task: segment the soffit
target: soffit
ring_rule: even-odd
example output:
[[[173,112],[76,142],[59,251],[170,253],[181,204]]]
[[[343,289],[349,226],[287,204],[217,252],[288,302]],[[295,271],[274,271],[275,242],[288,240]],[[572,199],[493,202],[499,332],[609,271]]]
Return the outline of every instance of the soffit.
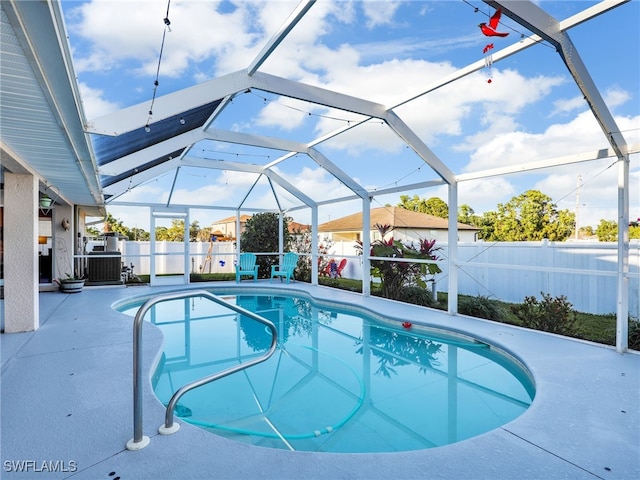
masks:
[[[11,157],[41,178],[42,182],[56,191],[59,197],[71,203],[91,206],[104,204],[88,139],[83,129],[77,86],[72,70],[66,37],[60,35],[64,30],[59,4],[46,2],[3,2],[0,9],[0,106],[2,153],[3,158]]]

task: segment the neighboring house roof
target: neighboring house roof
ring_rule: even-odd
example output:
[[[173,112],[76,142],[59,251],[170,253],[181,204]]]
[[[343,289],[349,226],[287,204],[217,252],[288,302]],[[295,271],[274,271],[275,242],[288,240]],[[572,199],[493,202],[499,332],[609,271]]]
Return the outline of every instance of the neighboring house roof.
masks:
[[[290,221],[288,224],[288,229],[289,233],[294,233],[310,231],[311,230],[311,226],[307,224],[302,224],[294,221]]]
[[[448,230],[448,219],[413,211],[398,207],[381,207],[370,210],[370,229],[375,230],[375,224],[385,225],[389,225],[395,228],[409,228],[439,230]],[[362,231],[362,213],[356,213],[321,224],[317,229],[321,232]],[[479,230],[478,228],[462,223],[458,223],[458,230]]]
[[[290,221],[288,225],[288,229],[290,233],[295,233],[298,231],[302,232],[311,230],[311,226],[307,224],[302,224],[294,221]],[[212,225],[216,225],[228,223],[235,223],[236,219],[235,215],[217,221],[212,223]],[[240,216],[240,222],[244,223],[253,216],[244,214]]]
[[[229,223],[235,223],[236,219],[236,216],[231,216],[211,223],[214,225]],[[241,223],[245,222],[252,217],[252,215],[242,214],[244,215],[240,215],[240,221]]]

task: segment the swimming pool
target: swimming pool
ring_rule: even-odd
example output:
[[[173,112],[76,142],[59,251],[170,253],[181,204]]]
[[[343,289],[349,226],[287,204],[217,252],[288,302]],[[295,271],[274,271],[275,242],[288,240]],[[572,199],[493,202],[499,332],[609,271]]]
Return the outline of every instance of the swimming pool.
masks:
[[[523,367],[505,353],[469,337],[414,325],[403,327],[401,322],[370,316],[350,308],[314,302],[307,298],[279,293],[250,294],[224,294],[226,299],[271,320],[279,330],[278,350],[269,361],[191,391],[182,397],[175,411],[178,418],[229,438],[266,447],[310,451],[351,452],[387,452],[430,448],[457,442],[494,429],[516,418],[528,408],[534,396],[533,382]],[[270,346],[271,336],[264,326],[203,298],[198,297],[161,303],[149,312],[148,319],[162,329],[166,339],[162,358],[154,377],[154,389],[159,399],[166,404],[176,389],[189,382],[259,356]],[[126,310],[133,316],[140,302]]]

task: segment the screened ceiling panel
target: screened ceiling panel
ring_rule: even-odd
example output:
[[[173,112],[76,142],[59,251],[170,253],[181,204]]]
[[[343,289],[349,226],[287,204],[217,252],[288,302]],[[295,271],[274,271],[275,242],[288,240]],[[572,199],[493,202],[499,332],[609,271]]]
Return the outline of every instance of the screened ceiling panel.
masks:
[[[446,38],[462,39],[455,50],[468,54],[455,64],[448,59],[446,46],[423,41],[432,37],[439,24],[426,21],[403,51],[396,43],[408,39],[405,26],[389,31],[384,44],[370,44],[365,37],[354,42],[363,26],[345,21],[335,32],[336,41],[355,46],[353,51],[334,50],[336,66],[350,54],[358,55],[357,68],[347,77],[329,67],[314,69],[314,58],[302,58],[296,44],[314,24],[320,3],[303,0],[273,33],[253,60],[242,68],[169,93],[103,116],[85,121],[77,104],[76,86],[55,90],[61,78],[75,78],[67,49],[54,34],[55,27],[40,31],[35,26],[53,13],[36,2],[3,3],[3,141],[70,195],[80,166],[85,187],[96,181],[101,192],[92,191],[93,198],[104,196],[108,202],[121,201],[135,188],[148,188],[156,176],[173,179],[167,186],[167,202],[188,201],[186,176],[200,168],[248,179],[238,182],[220,202],[233,209],[269,195],[278,209],[355,197],[364,198],[396,189],[457,183],[457,176],[469,177],[467,152],[476,151],[493,133],[481,131],[486,117],[499,118],[526,129],[530,120],[525,105],[512,105],[500,92],[499,82],[488,88],[493,73],[498,81],[518,71],[532,78],[543,64],[546,76],[529,95],[533,101],[546,88],[562,89],[566,98],[581,97],[592,118],[594,146],[575,143],[576,150],[609,147],[618,158],[638,152],[638,145],[628,145],[587,67],[567,32],[574,29],[582,36],[591,34],[590,22],[625,3],[621,0],[583,5],[579,2],[522,2],[486,0],[482,9],[470,7],[469,2],[444,2],[438,5],[438,15],[461,18],[460,31],[448,32]],[[477,52],[477,38],[464,45],[470,22],[485,20],[486,12],[497,9],[503,10],[503,24],[518,34],[495,46],[490,63]],[[211,191],[230,187],[221,183],[222,174],[212,173],[212,182],[193,182],[195,207],[213,204]],[[511,158],[503,151],[506,169],[554,155],[554,144],[532,152],[532,158]],[[58,124],[75,126],[64,135],[41,127],[54,110],[45,105],[60,107]],[[25,35],[44,55],[28,52],[14,28],[27,28]],[[49,68],[58,49],[62,49],[66,73]],[[461,140],[460,133],[468,124],[477,126],[478,134]],[[68,121],[69,112],[80,114],[84,132]],[[407,64],[419,74],[420,81],[407,82]],[[585,51],[589,62],[599,61],[598,52]],[[34,70],[48,72],[44,82],[39,82]],[[31,115],[20,115],[20,108],[36,109]],[[84,149],[81,144],[87,134],[91,141]],[[31,125],[31,135],[25,135],[24,124]],[[387,84],[369,81],[383,76]],[[417,8],[410,1],[399,8]],[[17,100],[23,90],[33,93]],[[492,63],[500,63],[500,69],[491,70]]]
[[[142,127],[116,136],[98,135],[91,136],[96,159],[99,166],[107,165],[117,159],[126,156],[187,132],[196,128],[201,128],[220,103],[219,99],[206,104],[156,122],[145,123]]]

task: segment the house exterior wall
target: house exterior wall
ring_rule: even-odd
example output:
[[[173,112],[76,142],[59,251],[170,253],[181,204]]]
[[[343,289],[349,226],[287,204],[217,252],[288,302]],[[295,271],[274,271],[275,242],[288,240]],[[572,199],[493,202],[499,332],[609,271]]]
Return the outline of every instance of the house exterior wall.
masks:
[[[384,238],[390,238],[391,235],[397,240],[407,243],[413,242],[417,244],[420,240],[424,239],[431,240],[435,239],[437,243],[446,243],[448,240],[448,230],[436,229],[396,228]],[[360,232],[353,231],[349,232],[321,232],[320,236],[328,236],[333,242],[347,242],[360,240]],[[458,230],[458,238],[460,242],[476,242],[476,230]],[[371,241],[379,240],[380,236],[378,230],[371,230]]]
[[[436,229],[415,229],[395,228],[391,234],[393,235],[395,239],[400,240],[405,243],[410,243],[412,242],[418,244],[421,239],[434,240],[439,244],[448,242],[448,230]],[[458,242],[476,242],[476,231],[464,230],[458,230]]]
[[[5,294],[4,307],[5,333],[32,331],[39,327],[39,298],[38,294],[39,274],[38,251],[38,179],[31,174],[16,174],[5,172],[4,177],[5,184],[4,199],[4,253],[7,260],[4,265]]]
[[[237,238],[236,229],[236,223],[235,219],[230,219],[227,221],[223,221],[216,223],[210,224],[211,232],[219,231],[223,233],[226,237],[233,238]],[[245,229],[247,215],[242,215],[240,222],[240,235]]]
[[[360,232],[334,232],[327,235],[334,241],[356,241],[360,239]]]

